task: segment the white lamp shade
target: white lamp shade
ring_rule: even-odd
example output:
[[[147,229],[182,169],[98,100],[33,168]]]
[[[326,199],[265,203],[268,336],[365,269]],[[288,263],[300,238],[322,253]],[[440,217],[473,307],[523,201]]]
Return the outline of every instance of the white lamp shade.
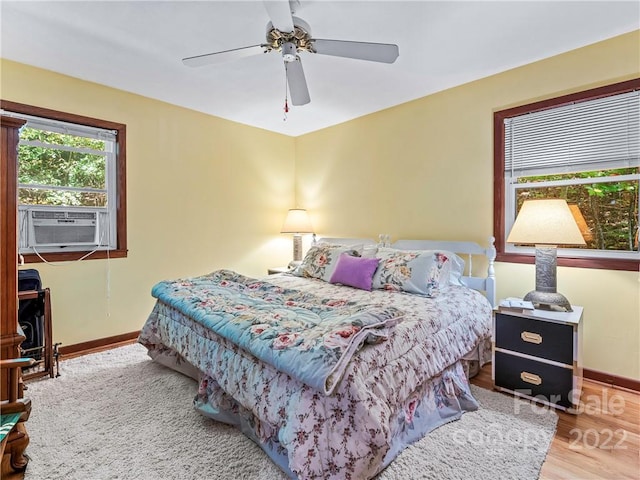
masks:
[[[562,199],[545,199],[543,200],[528,200],[523,203],[512,229],[507,239],[507,243],[538,245],[586,245],[586,244],[567,202]]]
[[[307,212],[303,209],[290,209],[281,230],[281,233],[291,233],[295,234],[308,233],[313,233],[313,229]]]

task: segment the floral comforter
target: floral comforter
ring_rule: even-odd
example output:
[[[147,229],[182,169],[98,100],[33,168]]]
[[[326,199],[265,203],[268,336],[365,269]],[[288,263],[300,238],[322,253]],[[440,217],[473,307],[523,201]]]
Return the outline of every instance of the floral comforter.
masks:
[[[438,426],[459,417],[463,412],[477,408],[459,360],[490,337],[491,305],[480,293],[464,287],[450,286],[433,298],[380,290],[371,292],[333,285],[319,280],[300,278],[287,275],[269,277],[268,282],[247,279],[225,271],[220,278],[230,275],[239,280],[230,290],[266,291],[275,296],[271,302],[278,305],[286,297],[306,305],[308,310],[330,318],[343,308],[360,313],[374,309],[376,319],[362,324],[370,326],[359,349],[353,353],[328,395],[323,385],[318,388],[267,361],[260,360],[226,336],[207,327],[208,320],[191,318],[176,307],[180,303],[169,298],[183,289],[173,284],[174,294],[161,295],[141,332],[139,341],[149,348],[150,354],[167,351],[176,356],[177,362],[187,362],[201,373],[201,383],[196,405],[201,412],[219,420],[235,424],[258,443],[289,476],[300,479],[369,479],[376,475],[405,447]],[[341,351],[345,347],[340,334],[332,335],[321,329],[322,335],[311,334],[305,339],[282,340],[285,345],[326,344],[330,348],[335,342]],[[233,308],[238,296],[230,293],[224,308]],[[257,298],[249,294],[240,304],[252,303]],[[184,287],[188,292],[192,287],[188,280]],[[280,314],[288,318],[290,314],[284,309]],[[273,313],[280,309],[268,307],[267,311]],[[348,329],[345,338],[353,336]]]
[[[302,382],[327,394],[333,391],[354,353],[365,343],[378,343],[388,338],[388,328],[402,320],[402,311],[392,306],[380,306],[359,301],[317,296],[309,292],[285,288],[226,270],[219,270],[207,275],[181,280],[159,282],[152,290],[152,296],[173,307],[202,325],[279,370]]]

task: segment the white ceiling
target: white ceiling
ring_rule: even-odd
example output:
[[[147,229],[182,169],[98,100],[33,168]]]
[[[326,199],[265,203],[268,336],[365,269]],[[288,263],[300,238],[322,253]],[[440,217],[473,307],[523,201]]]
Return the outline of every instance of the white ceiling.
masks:
[[[244,58],[228,64],[195,68],[185,67],[180,60],[185,57],[263,43],[269,18],[261,1],[14,1],[0,0],[1,57],[157,99],[249,125],[294,136],[320,129],[483,77],[640,28],[640,1],[355,1],[301,0],[296,15],[311,25],[312,37],[398,44],[400,56],[393,65],[305,53],[301,54],[312,103],[291,109],[284,122],[285,79],[282,58],[276,53]]]

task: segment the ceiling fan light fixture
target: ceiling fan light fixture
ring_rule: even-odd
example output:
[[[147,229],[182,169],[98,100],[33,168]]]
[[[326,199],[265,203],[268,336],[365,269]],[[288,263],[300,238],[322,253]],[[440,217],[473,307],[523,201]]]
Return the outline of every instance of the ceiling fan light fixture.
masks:
[[[266,43],[262,46],[269,51],[277,51],[281,52],[284,44],[289,42],[295,45],[297,51],[307,51],[313,54],[312,45],[312,41],[310,28],[306,22],[296,17],[292,17],[294,24],[294,30],[291,32],[284,32],[275,28],[270,21],[267,25]]]
[[[217,64],[248,56],[256,55],[257,53],[280,52],[284,61],[286,80],[291,96],[292,104],[298,106],[311,102],[301,61],[298,54],[303,52],[393,64],[399,55],[398,45],[392,44],[324,39],[313,39],[308,23],[292,15],[299,4],[299,0],[278,1],[265,0],[264,5],[271,20],[267,23],[266,43],[184,58],[183,63],[188,66],[201,66],[209,64]],[[285,98],[285,112],[289,109]]]
[[[297,50],[296,45],[292,42],[284,42],[281,47],[282,51],[282,57],[285,62],[291,62],[296,61],[297,55]]]

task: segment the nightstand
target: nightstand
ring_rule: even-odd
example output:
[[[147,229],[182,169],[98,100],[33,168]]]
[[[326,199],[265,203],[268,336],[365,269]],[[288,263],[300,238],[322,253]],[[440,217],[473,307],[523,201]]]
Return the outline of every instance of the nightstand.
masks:
[[[492,377],[495,389],[529,399],[573,413],[578,406],[582,387],[582,325],[583,307],[572,306],[574,312],[560,312],[541,310],[531,310],[515,311],[499,308],[494,312],[493,327],[493,350]]]
[[[278,274],[283,273],[287,273],[291,271],[288,267],[274,267],[268,269],[268,275]]]

